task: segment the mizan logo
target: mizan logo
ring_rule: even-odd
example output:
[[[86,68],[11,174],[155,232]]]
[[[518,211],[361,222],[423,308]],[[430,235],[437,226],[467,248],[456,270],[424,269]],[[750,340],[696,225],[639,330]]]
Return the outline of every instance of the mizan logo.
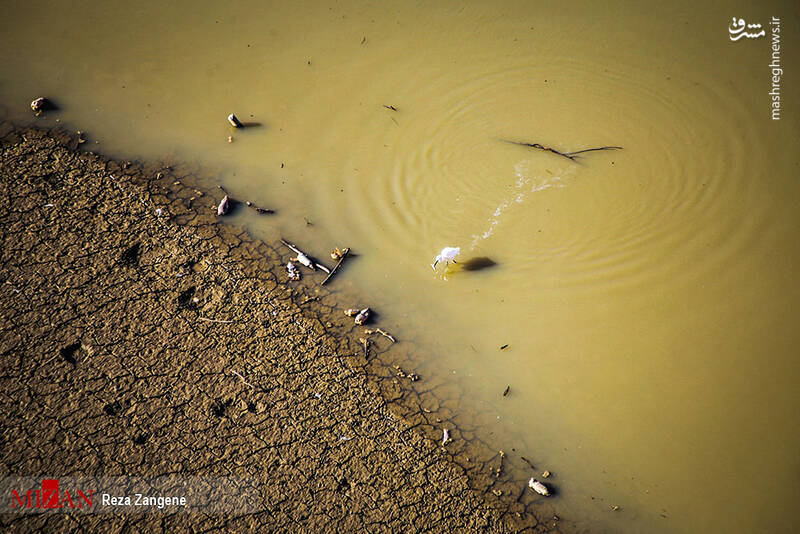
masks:
[[[29,489],[24,493],[15,489],[11,489],[12,508],[38,508],[43,509],[76,508],[92,507],[94,490],[83,491],[79,489],[70,491],[66,489],[60,492],[59,479],[43,479],[41,489]]]

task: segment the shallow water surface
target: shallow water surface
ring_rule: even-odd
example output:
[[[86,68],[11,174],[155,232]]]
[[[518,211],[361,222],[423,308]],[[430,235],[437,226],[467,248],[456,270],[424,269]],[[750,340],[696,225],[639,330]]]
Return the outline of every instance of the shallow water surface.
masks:
[[[786,1],[759,4],[628,3],[613,9],[593,2],[335,3],[200,2],[163,4],[6,2],[0,22],[0,97],[10,118],[30,117],[25,108],[34,96],[50,95],[62,109],[37,121],[49,125],[58,117],[89,132],[89,145],[112,155],[158,158],[168,153],[219,170],[222,184],[239,196],[279,211],[275,217],[236,216],[260,236],[286,236],[321,255],[335,243],[358,252],[336,283],[359,286],[381,315],[381,325],[437,355],[414,369],[424,377],[446,377],[460,388],[465,412],[480,414],[483,436],[553,472],[559,510],[592,531],[651,532],[783,532],[791,530],[793,505],[800,500],[798,314],[799,223],[797,78],[798,6]],[[782,120],[770,120],[770,19],[782,19]],[[768,28],[764,38],[730,41],[728,31],[733,15]],[[611,144],[624,149],[584,153],[578,162],[502,140],[544,144],[568,152]],[[442,246],[461,246],[460,263],[434,273],[429,264]],[[233,131],[224,120],[229,112],[258,125]]]

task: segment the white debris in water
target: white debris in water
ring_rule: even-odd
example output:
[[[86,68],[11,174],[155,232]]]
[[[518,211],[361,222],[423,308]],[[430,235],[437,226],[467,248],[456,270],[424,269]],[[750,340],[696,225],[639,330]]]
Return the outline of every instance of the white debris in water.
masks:
[[[443,435],[442,446],[446,445],[447,442],[450,441],[449,431],[445,428],[443,428]]]
[[[548,488],[542,483],[532,477],[529,481],[528,485],[532,490],[541,495],[546,496],[550,495]]]
[[[155,211],[155,215],[158,217],[160,217],[161,216],[163,212],[161,208],[157,208]]]
[[[220,202],[217,209],[217,214],[218,216],[222,216],[228,213],[229,207],[229,198],[226,194]]]
[[[315,270],[315,268],[314,264],[304,253],[300,252],[298,252],[296,260],[303,265],[313,270]]]
[[[440,262],[444,262],[449,264],[450,261],[455,261],[455,259],[460,253],[460,247],[444,247],[439,254],[435,257],[434,262],[431,266],[435,271],[436,265]]]

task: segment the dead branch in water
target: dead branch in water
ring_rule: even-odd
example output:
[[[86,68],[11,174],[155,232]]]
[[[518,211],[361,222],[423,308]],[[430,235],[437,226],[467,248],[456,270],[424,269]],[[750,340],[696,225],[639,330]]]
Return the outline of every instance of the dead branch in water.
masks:
[[[513,144],[537,149],[550,152],[568,159],[572,161],[576,161],[580,154],[587,152],[607,150],[622,149],[622,147],[616,146],[606,146],[581,150],[572,152],[562,152],[551,147],[548,147],[538,143],[527,143],[508,140],[504,139],[500,139],[501,141]]]
[[[255,205],[251,202],[247,201],[245,202],[246,206],[250,207],[260,214],[270,214],[274,213],[274,211],[270,209],[262,208]]]
[[[337,263],[327,276],[321,283],[321,285],[325,285],[328,281],[337,271],[348,255],[350,250],[349,248],[346,248],[341,251],[339,251],[340,255],[339,259]],[[338,251],[338,247],[336,250]]]

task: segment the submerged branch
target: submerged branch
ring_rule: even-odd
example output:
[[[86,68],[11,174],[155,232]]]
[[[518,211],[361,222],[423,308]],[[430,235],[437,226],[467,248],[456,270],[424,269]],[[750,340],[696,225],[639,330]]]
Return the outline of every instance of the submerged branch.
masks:
[[[504,139],[500,139],[501,141],[513,144],[537,149],[550,152],[568,159],[574,162],[579,157],[578,154],[593,151],[597,151],[618,149],[622,149],[622,147],[614,146],[607,146],[587,149],[571,152],[562,152],[551,147],[548,147],[538,143],[528,143],[520,142]]]

